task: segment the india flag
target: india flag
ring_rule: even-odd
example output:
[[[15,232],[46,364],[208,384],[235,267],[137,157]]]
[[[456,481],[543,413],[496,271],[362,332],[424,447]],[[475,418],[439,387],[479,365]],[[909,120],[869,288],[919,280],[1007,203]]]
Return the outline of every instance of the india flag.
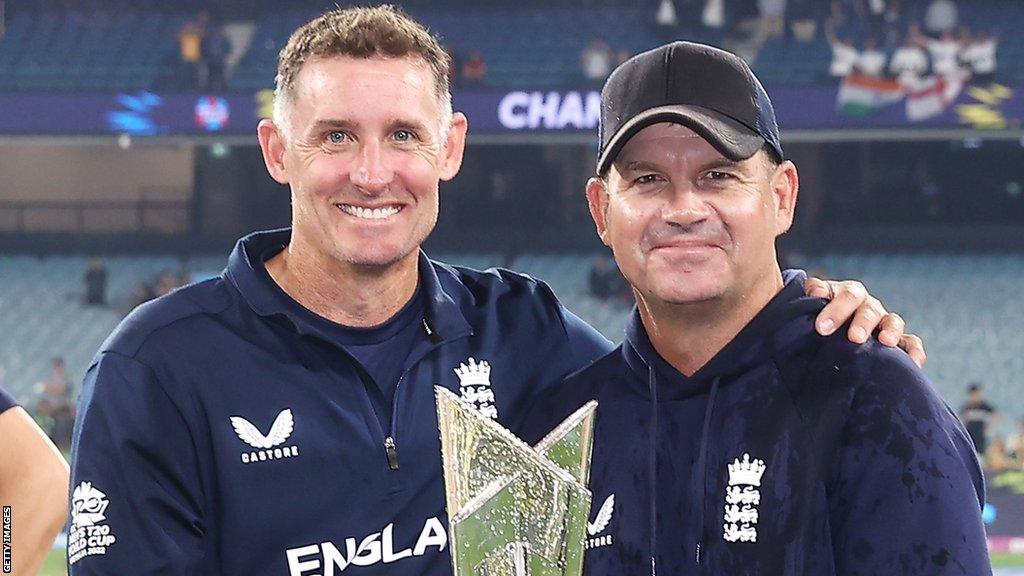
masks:
[[[898,81],[860,75],[849,75],[842,80],[837,95],[837,109],[845,115],[863,117],[871,114],[877,110],[901,100],[903,96],[903,90]]]

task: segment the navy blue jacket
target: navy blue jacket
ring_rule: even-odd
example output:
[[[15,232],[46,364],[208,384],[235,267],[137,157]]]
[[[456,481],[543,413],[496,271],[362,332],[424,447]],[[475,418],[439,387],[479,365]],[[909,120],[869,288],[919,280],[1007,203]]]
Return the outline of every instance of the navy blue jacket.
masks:
[[[422,335],[411,349],[394,350],[394,360],[405,368],[390,407],[373,406],[382,399],[357,362],[334,341],[320,319],[288,297],[267,274],[262,258],[288,242],[288,231],[255,234],[239,242],[222,277],[186,287],[135,310],[104,343],[85,379],[73,448],[72,527],[69,539],[70,574],[193,575],[434,574],[450,574],[439,438],[433,388],[436,383],[468,397],[507,426],[518,426],[537,393],[610,350],[610,343],[559,304],[546,284],[505,270],[474,271],[419,258],[420,288],[426,299]],[[454,371],[463,364],[474,367],[470,386]]]
[[[985,494],[981,472],[972,445],[957,417],[938,396],[923,374],[902,351],[871,341],[861,346],[847,341],[844,329],[827,338],[814,333],[813,323],[824,302],[803,295],[803,274],[788,274],[785,288],[721,351],[690,378],[680,374],[655,352],[635,312],[624,344],[548,393],[524,423],[523,437],[531,443],[590,398],[599,401],[590,486],[594,495],[584,573],[611,576],[651,574],[652,557],[658,574],[673,575],[970,575],[991,574],[980,513]]]

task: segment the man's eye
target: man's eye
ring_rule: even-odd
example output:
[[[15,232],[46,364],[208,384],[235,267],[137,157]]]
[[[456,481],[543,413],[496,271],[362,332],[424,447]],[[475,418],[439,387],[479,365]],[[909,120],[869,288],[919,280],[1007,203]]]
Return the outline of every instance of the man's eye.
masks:
[[[638,177],[634,180],[634,184],[642,185],[654,183],[660,180],[659,175],[655,174],[645,174]]]
[[[717,181],[731,179],[733,175],[727,172],[719,171],[710,171],[706,174],[706,178]]]
[[[333,131],[328,133],[327,138],[329,142],[335,144],[339,144],[345,142],[346,138],[346,134],[341,131]]]
[[[402,129],[394,132],[393,136],[396,141],[402,142],[406,142],[410,141],[414,139],[414,135],[411,131]]]

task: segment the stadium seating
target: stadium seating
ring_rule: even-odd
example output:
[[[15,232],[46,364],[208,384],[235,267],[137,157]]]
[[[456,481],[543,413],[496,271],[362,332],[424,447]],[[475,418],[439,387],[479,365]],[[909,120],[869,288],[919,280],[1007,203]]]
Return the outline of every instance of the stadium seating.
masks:
[[[1024,302],[1019,298],[1024,281],[1024,256],[974,255],[835,254],[809,260],[808,268],[822,267],[833,278],[859,278],[892,310],[898,311],[907,319],[910,329],[924,338],[929,355],[926,371],[947,402],[958,408],[969,382],[981,382],[989,401],[1011,416],[1024,416],[1024,398],[1017,392],[1024,369],[1024,341],[1020,337],[1020,326],[1024,321]],[[0,256],[0,382],[31,406],[34,385],[48,374],[48,362],[55,356],[65,357],[73,382],[79,383],[94,352],[120,318],[137,283],[154,278],[161,270],[191,270],[197,279],[216,272],[224,265],[221,257],[195,258],[182,262],[172,258],[115,257],[107,259],[110,309],[82,306],[82,277],[88,260],[76,257],[53,257],[45,259]],[[583,255],[527,255],[516,258],[510,267],[546,281],[565,304],[615,342],[620,340],[628,308],[620,304],[601,302],[587,295],[587,280],[591,259]],[[499,262],[498,255],[488,254],[440,255],[443,260],[482,269]],[[1002,424],[1009,428],[1013,419],[1007,418]]]
[[[16,11],[6,23],[6,33],[0,39],[0,87],[7,90],[177,90],[183,86],[183,72],[178,60],[177,32],[192,14],[183,7],[158,10],[61,11],[54,8]],[[653,28],[653,7],[649,4],[612,3],[580,9],[557,2],[548,5],[538,2],[516,8],[509,2],[497,6],[460,2],[415,2],[406,9],[436,32],[459,55],[478,49],[488,63],[487,86],[499,87],[557,88],[580,85],[580,53],[590,40],[599,37],[615,49],[636,53],[661,43],[665,38]],[[272,87],[277,55],[292,31],[326,6],[309,2],[262,9],[243,18],[254,21],[256,32],[228,82],[230,89],[248,91]],[[825,75],[831,52],[820,31],[814,41],[803,44],[788,37],[768,40],[754,58],[754,69],[768,85],[811,85],[829,81]],[[1024,5],[996,0],[976,0],[970,10],[961,10],[961,20],[978,31],[1004,30],[998,56],[1001,75],[1012,82],[1024,81],[1024,44],[1013,32],[1024,24]],[[691,22],[680,23],[674,37],[733,47],[731,31],[712,30]],[[926,1],[906,1],[900,27],[922,19]]]
[[[929,358],[925,371],[946,401],[957,410],[966,396],[966,386],[973,381],[981,383],[988,401],[1013,417],[1024,417],[1024,399],[1019,392],[1024,366],[1024,341],[1020,336],[1020,326],[1024,321],[1024,302],[1020,297],[1024,279],[1024,257],[1017,255],[927,255],[881,254],[833,255],[808,260],[808,269],[823,268],[831,278],[858,278],[891,310],[898,311],[907,321],[910,330],[924,338]],[[620,340],[626,313],[621,306],[601,302],[587,296],[585,287],[590,261],[582,257],[552,256],[523,256],[515,262],[514,267],[546,280],[567,305],[614,341]],[[1006,433],[1013,424],[1013,418],[1006,418],[1001,425]]]
[[[83,306],[84,289],[82,278],[89,261],[76,257],[53,257],[41,260],[31,257],[0,257],[0,383],[28,405],[33,406],[34,385],[47,376],[49,363],[55,357],[64,357],[73,382],[78,383],[98,347],[117,324],[130,304],[132,292],[139,283],[153,280],[163,270],[179,271],[183,264],[171,258],[107,258],[109,307]],[[197,260],[186,268],[193,270],[219,269],[223,263],[209,264],[203,260]]]

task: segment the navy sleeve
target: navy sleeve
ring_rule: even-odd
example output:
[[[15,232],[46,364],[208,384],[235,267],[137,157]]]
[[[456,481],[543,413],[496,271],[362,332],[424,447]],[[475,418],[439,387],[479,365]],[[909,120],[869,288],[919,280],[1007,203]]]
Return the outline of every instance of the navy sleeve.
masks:
[[[97,574],[180,575],[215,573],[217,569],[204,568],[205,526],[196,447],[184,414],[166,392],[150,368],[131,358],[115,353],[104,353],[88,372],[81,395],[72,458],[71,523],[68,540],[69,575],[78,576]]]
[[[981,510],[985,498],[982,474],[970,440],[956,416],[938,396],[926,378],[903,352],[872,346],[870,354],[858,354],[850,365],[840,368],[854,378],[856,391],[833,471],[829,515],[838,574],[963,575],[975,576],[991,574]]]
[[[5,390],[0,386],[0,414],[11,408],[17,405],[17,403],[13,397]]]

